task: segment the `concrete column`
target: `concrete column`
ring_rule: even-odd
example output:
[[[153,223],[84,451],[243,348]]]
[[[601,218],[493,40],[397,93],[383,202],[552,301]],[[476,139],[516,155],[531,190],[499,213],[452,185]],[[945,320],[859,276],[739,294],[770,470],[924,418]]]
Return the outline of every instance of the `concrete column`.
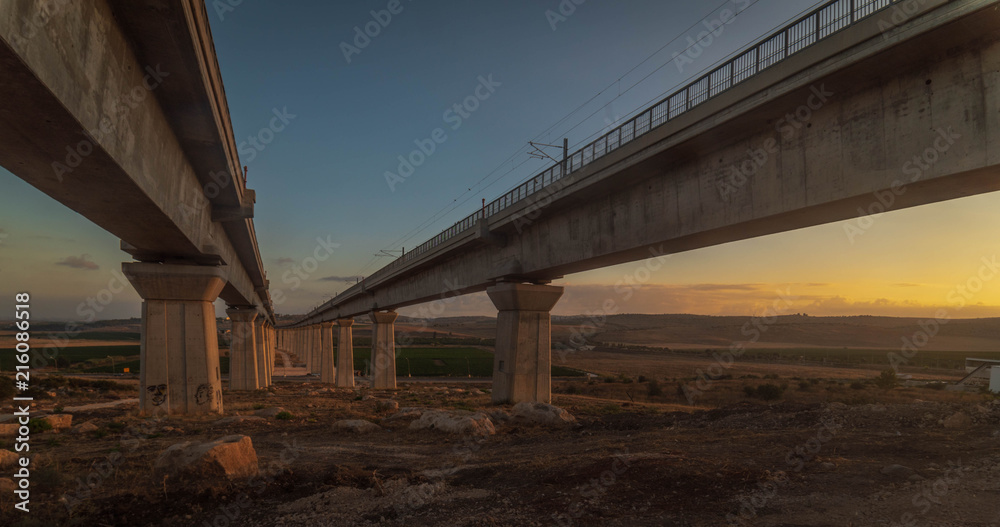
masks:
[[[372,385],[373,389],[396,389],[396,381],[394,323],[398,315],[395,311],[371,312],[370,316],[373,322],[372,335],[371,370]]]
[[[354,373],[353,341],[352,332],[353,318],[336,320],[339,327],[339,332],[337,356],[337,365],[336,386],[342,388],[353,388],[355,384]]]
[[[266,341],[267,322],[263,317],[259,316],[255,319],[254,325],[255,329],[255,346],[257,365],[257,380],[258,388],[265,388],[268,386],[267,379],[267,361],[266,356],[267,350]]]
[[[122,271],[143,300],[142,309],[140,363],[140,411],[143,415],[164,414],[201,414],[222,413],[223,409],[219,363],[218,334],[213,304],[227,282],[225,272],[217,267],[155,264],[151,263],[123,263]]]
[[[269,333],[268,360],[268,386],[273,385],[273,374],[277,351],[277,331],[273,326],[269,326],[268,335]]]
[[[322,343],[321,328],[319,324],[316,324],[310,327],[310,335],[311,339],[310,354],[312,359],[310,370],[310,374],[321,375],[322,358]]]
[[[551,402],[551,352],[550,311],[563,294],[563,288],[543,285],[508,283],[500,283],[486,290],[498,311],[492,397],[493,403]]]
[[[255,390],[259,388],[257,342],[255,326],[258,311],[254,308],[231,308],[226,311],[232,323],[232,331],[230,347],[230,378],[229,389],[237,391]]]
[[[312,363],[311,348],[311,334],[308,327],[305,327],[300,330],[301,346],[298,355],[304,361],[307,372],[311,372]]]
[[[334,363],[333,336],[333,322],[321,322],[320,327],[321,338],[320,355],[320,382],[334,384],[336,377],[336,371]]]

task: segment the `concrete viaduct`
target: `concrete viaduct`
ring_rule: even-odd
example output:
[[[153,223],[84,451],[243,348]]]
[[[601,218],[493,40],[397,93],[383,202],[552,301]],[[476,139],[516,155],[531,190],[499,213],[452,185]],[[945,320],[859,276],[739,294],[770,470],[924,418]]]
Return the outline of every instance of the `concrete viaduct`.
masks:
[[[907,207],[1000,190],[1000,0],[833,0],[754,45],[383,268],[290,325],[277,328],[253,226],[254,191],[245,188],[204,3],[194,0],[95,0],[90,2],[10,0],[0,3],[0,165],[113,234],[132,257],[122,268],[143,300],[141,406],[144,413],[199,414],[223,411],[213,301],[224,298],[233,327],[230,389],[251,390],[270,384],[274,349],[281,348],[302,357],[323,382],[353,387],[353,318],[367,314],[373,321],[372,387],[395,388],[395,309],[485,289],[498,310],[493,399],[498,402],[550,400],[550,312],[564,290],[549,284],[567,274],[851,218],[881,209]]]
[[[336,364],[352,365],[351,325],[355,316],[367,314],[373,321],[372,384],[374,388],[395,388],[394,323],[397,308],[485,289],[498,310],[493,398],[495,402],[550,401],[550,311],[564,290],[547,284],[567,274],[852,218],[872,212],[908,207],[1000,190],[1000,2],[977,0],[839,0],[830,2],[765,39],[572,155],[310,312],[296,324],[278,329],[280,347],[301,351],[314,368],[322,368],[324,379],[334,378],[333,325],[340,327]],[[335,378],[339,386],[353,386],[353,373],[341,367]]]
[[[221,296],[229,306],[233,327],[231,388],[254,389],[270,382],[275,319],[253,225],[254,192],[245,186],[204,2],[189,0],[130,0],[58,1],[9,0],[0,3],[0,164],[22,179],[121,239],[121,248],[136,261],[123,263],[122,270],[142,298],[141,377],[140,405],[143,413],[222,413],[222,392],[214,301]]]

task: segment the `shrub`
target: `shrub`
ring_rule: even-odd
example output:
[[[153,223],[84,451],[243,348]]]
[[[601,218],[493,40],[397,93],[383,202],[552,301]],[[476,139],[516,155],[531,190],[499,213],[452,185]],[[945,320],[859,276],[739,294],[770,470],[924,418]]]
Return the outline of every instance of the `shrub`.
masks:
[[[926,385],[925,386],[926,388],[934,390],[944,390],[946,386],[946,383],[940,382],[933,382]]]
[[[657,397],[662,395],[663,391],[658,382],[654,379],[655,380],[650,380],[647,386],[647,395],[650,397]]]
[[[645,376],[641,375],[639,375],[637,381],[639,383],[643,383],[647,382],[647,378]]]
[[[776,385],[771,383],[766,383],[757,387],[756,392],[756,396],[761,399],[767,401],[780,399],[785,391],[785,387]]]
[[[743,388],[744,392],[747,397],[756,397],[757,393],[756,389],[752,386],[744,386]]]
[[[896,387],[899,383],[896,371],[892,369],[888,369],[881,372],[881,374],[875,379],[875,384],[881,388],[886,389],[891,389]]]
[[[290,412],[286,411],[284,411],[275,415],[275,418],[281,420],[290,420],[294,417],[293,416]]]
[[[52,425],[45,419],[36,418],[34,419],[30,419],[28,423],[28,427],[31,434],[35,434],[44,431],[52,429]]]
[[[855,381],[850,384],[850,388],[856,390],[861,390],[865,389],[865,384],[859,381]]]
[[[261,403],[254,403],[251,407],[255,410],[259,410],[265,408],[265,405]]]

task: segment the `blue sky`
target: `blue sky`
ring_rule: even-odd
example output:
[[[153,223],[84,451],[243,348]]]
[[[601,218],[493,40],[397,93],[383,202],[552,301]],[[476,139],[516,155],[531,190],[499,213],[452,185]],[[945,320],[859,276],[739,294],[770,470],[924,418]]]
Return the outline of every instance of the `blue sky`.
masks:
[[[222,0],[207,5],[241,160],[249,169],[248,185],[257,191],[255,226],[272,287],[283,287],[289,299],[277,311],[300,314],[346,286],[345,278],[370,273],[390,260],[373,258],[380,250],[415,246],[548,165],[528,157],[527,141],[577,144],[688,80],[817,3],[794,0],[740,0],[708,3],[654,0],[562,2],[555,0],[458,3],[402,0],[385,25],[370,14],[390,8],[389,0],[356,2],[244,1],[232,9]],[[849,244],[839,223],[674,256],[622,311],[746,314],[769,302],[778,287],[792,284],[815,314],[877,313],[922,315],[947,293],[950,284],[972,272],[979,254],[992,254],[998,196],[988,195],[887,214],[857,243]],[[5,286],[38,291],[36,310],[42,317],[75,319],[80,303],[105,289],[126,257],[116,239],[8,173],[0,172],[0,272]],[[635,271],[641,262],[567,277],[568,293],[556,310],[564,314],[597,310],[615,282]],[[293,264],[312,254],[318,237],[339,243],[339,251],[295,290],[284,278]],[[396,172],[399,162],[437,129],[447,136],[411,175],[389,188],[385,172]],[[741,12],[705,49],[689,45],[725,9]],[[139,298],[128,288],[101,311],[101,318],[138,315]],[[490,314],[492,308],[481,294],[451,305],[448,313]],[[278,111],[289,123],[259,150],[250,145]],[[458,123],[449,109],[475,95],[484,78],[492,81],[490,89]],[[1000,314],[991,290],[973,314]],[[378,35],[355,46],[356,28],[378,28]],[[687,50],[694,58],[680,69],[673,55]],[[930,231],[941,236],[934,248],[920,243]],[[356,49],[345,58],[345,44]]]

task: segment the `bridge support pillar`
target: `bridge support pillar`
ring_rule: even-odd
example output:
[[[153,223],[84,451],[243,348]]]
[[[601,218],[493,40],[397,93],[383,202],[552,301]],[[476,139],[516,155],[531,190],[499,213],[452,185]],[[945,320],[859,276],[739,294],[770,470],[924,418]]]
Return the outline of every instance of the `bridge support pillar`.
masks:
[[[233,308],[225,310],[232,324],[230,350],[230,378],[229,389],[235,391],[246,391],[255,390],[260,387],[258,373],[259,369],[257,348],[258,342],[255,330],[257,312],[256,308]]]
[[[371,370],[372,389],[396,389],[396,376],[394,330],[394,322],[398,315],[395,311],[379,312],[374,312],[369,313],[373,323],[372,336]]]
[[[143,415],[165,414],[221,414],[223,410],[219,365],[218,334],[213,303],[218,297],[226,283],[225,271],[217,267],[155,264],[130,262],[122,265],[123,272],[143,300],[141,326],[140,375],[140,410]]]
[[[353,349],[352,326],[354,322],[353,318],[346,319],[338,319],[339,333],[337,355],[336,387],[343,388],[351,388],[355,387]]]
[[[320,375],[320,381],[324,383],[334,384],[336,376],[336,369],[334,363],[333,334],[334,322],[322,322],[320,325],[321,338],[320,359],[321,368]]]
[[[257,367],[257,388],[266,388],[268,385],[267,372],[267,338],[266,334],[267,328],[267,324],[266,320],[258,316],[254,322],[255,347],[255,351]]]
[[[550,312],[564,292],[562,287],[542,285],[509,283],[500,283],[487,289],[488,295],[498,310],[493,379],[492,399],[494,403],[551,402],[551,341]]]
[[[310,327],[310,331],[311,343],[309,352],[312,359],[310,369],[310,374],[320,375],[322,366],[322,341],[321,328],[319,324],[316,324]]]

